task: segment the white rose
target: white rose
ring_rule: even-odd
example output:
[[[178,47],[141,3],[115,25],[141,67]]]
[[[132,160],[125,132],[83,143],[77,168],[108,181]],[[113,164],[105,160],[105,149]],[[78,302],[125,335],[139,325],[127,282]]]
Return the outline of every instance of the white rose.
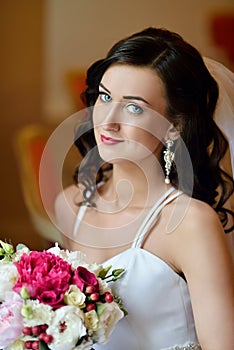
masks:
[[[91,310],[91,311],[85,313],[85,324],[88,329],[94,331],[98,329],[99,327],[99,319],[97,314],[95,310]]]
[[[75,346],[80,338],[86,335],[86,328],[84,325],[84,319],[82,311],[78,308],[73,306],[65,306],[58,309],[54,312],[54,317],[51,323],[46,332],[52,335],[54,340],[48,347],[52,350],[73,350]],[[63,332],[60,332],[60,324],[65,324],[65,328]]]
[[[28,318],[24,317],[24,326],[32,327],[37,325],[46,324],[50,324],[52,320],[54,311],[52,310],[51,306],[41,303],[37,300],[27,300],[26,303],[26,307],[30,307],[30,311],[33,315],[32,318]]]
[[[64,250],[59,248],[58,243],[55,243],[55,246],[51,248],[50,247],[47,251],[54,254],[55,255],[60,257],[64,260],[71,264],[73,269],[76,269],[78,266],[83,265],[87,265],[85,262],[85,254],[80,251],[74,251]]]
[[[89,271],[93,272],[97,277],[102,270],[103,270],[103,266],[100,264],[96,264],[98,263],[94,262],[88,266]]]
[[[120,319],[124,317],[124,313],[120,309],[117,303],[113,302],[111,303],[107,303],[103,304],[105,307],[102,312],[99,316],[100,329],[94,332],[93,338],[100,344],[104,344],[108,342],[110,334],[112,333],[116,324]]]
[[[30,252],[29,248],[23,244],[18,244],[16,248],[16,250],[15,255],[13,260],[17,262],[19,261],[23,254],[29,254]]]
[[[67,305],[71,305],[79,307],[85,306],[84,305],[86,297],[84,293],[81,292],[79,288],[75,285],[70,285],[69,289],[68,290],[65,294],[64,297],[64,301]]]
[[[4,263],[0,264],[0,293],[2,292],[11,291],[16,282],[19,277],[19,275],[16,266],[12,263]]]
[[[100,278],[96,279],[98,280],[99,286],[99,291],[101,295],[108,291],[109,292],[111,292],[111,290],[108,283],[104,280]]]
[[[8,346],[7,350],[25,350],[24,343],[24,341],[18,340],[17,339],[14,343],[9,346]]]
[[[66,256],[64,256],[64,260],[65,260],[72,265],[72,268],[75,269],[79,266],[88,266],[85,260],[86,255],[80,251],[71,251],[66,250]]]

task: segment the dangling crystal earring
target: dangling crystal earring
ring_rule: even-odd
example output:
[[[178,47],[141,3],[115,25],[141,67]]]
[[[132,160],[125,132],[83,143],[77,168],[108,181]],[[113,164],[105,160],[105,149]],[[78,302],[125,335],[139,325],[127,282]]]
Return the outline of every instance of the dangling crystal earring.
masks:
[[[169,149],[173,146],[174,142],[174,141],[170,139],[166,141],[166,151],[165,149],[163,153],[164,153],[165,169],[166,174],[165,181],[166,184],[170,184],[170,180],[169,176],[171,169],[172,164],[174,159],[174,152],[173,152]]]

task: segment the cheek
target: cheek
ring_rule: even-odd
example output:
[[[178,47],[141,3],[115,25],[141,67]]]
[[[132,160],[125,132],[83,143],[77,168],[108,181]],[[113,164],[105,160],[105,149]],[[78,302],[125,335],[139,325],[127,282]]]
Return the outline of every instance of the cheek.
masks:
[[[97,146],[99,143],[99,141],[97,131],[95,127],[94,128],[94,135]]]
[[[92,117],[93,125],[95,130],[95,126],[96,127],[98,123],[97,120],[101,118],[99,116],[98,118],[97,108],[94,106]]]
[[[108,113],[108,104],[105,105],[101,104],[99,100],[97,100],[93,108],[93,112],[92,116],[93,122],[94,127],[96,127],[102,123],[105,118],[106,113]]]
[[[148,132],[138,128],[134,128],[136,129],[132,131],[132,136],[129,138],[134,141],[148,150],[153,153],[154,153],[155,149],[157,149],[160,144],[161,146],[161,143],[157,137]]]
[[[95,138],[97,144],[100,140],[99,139],[98,133],[98,129],[100,129],[101,122],[100,118],[101,118],[100,112],[99,114],[97,110],[96,112],[94,109],[92,118],[93,124],[93,125],[94,134]]]

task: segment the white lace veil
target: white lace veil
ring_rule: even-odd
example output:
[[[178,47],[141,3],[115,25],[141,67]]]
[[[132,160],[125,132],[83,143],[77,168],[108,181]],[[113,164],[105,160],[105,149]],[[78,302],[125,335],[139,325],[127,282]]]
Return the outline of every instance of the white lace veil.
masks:
[[[204,57],[204,60],[207,67],[211,74],[217,82],[219,87],[219,97],[218,102],[215,113],[215,120],[217,124],[225,135],[229,143],[229,157],[226,158],[223,165],[225,170],[234,177],[234,73],[229,70],[222,64],[209,58]],[[234,232],[227,235],[229,243],[231,247],[232,255],[234,261]],[[230,209],[234,210],[234,198],[231,198],[227,204]]]

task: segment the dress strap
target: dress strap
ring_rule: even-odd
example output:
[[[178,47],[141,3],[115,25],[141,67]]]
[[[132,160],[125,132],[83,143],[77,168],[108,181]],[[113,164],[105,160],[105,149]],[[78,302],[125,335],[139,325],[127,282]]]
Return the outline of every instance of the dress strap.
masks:
[[[81,205],[77,214],[73,229],[73,238],[75,238],[79,228],[81,222],[83,218],[86,211],[88,205],[86,204],[82,204],[84,205]]]
[[[85,213],[88,206],[88,205],[89,204],[85,203],[81,205],[76,217],[73,229],[72,237],[75,238],[76,236],[80,225]],[[104,181],[100,181],[96,186],[97,188],[101,187],[104,183]]]
[[[153,206],[141,225],[137,233],[133,242],[132,247],[141,247],[142,244],[145,237],[151,228],[155,223],[162,209],[169,203],[183,193],[181,191],[177,191],[177,192],[170,196],[171,193],[175,191],[175,187],[172,187],[167,190]],[[75,238],[77,234],[80,225],[87,209],[88,204],[84,204],[82,205],[81,205],[79,210],[77,214],[73,229],[73,238]]]
[[[144,220],[137,233],[133,242],[132,247],[135,248],[140,248],[146,236],[150,230],[157,220],[159,215],[161,211],[165,206],[176,198],[180,196],[183,192],[179,191],[175,192],[174,194],[170,196],[170,195],[175,189],[176,188],[172,187],[170,189],[165,192],[162,196],[154,205]]]

